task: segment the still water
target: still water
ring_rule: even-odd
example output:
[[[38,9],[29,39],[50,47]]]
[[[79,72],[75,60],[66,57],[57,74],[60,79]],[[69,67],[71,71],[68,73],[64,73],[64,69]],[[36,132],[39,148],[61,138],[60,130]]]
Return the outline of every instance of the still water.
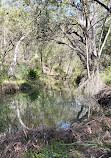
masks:
[[[34,129],[41,128],[54,127],[61,128],[65,128],[70,126],[72,121],[73,121],[80,118],[85,115],[88,110],[87,107],[83,107],[83,106],[74,96],[70,91],[59,91],[51,89],[42,89],[38,91],[31,91],[27,93],[18,93],[14,95],[10,95],[2,96],[0,99],[0,133],[13,133],[19,130],[22,130],[23,126],[27,126],[29,128]]]

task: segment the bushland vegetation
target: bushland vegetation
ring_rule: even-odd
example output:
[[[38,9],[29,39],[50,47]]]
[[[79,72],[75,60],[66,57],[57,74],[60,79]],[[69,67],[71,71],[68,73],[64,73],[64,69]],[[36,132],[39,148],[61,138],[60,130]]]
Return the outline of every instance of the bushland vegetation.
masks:
[[[3,155],[7,156],[12,150],[14,158],[16,152],[21,150],[22,147],[27,150],[25,157],[86,157],[87,154],[90,158],[90,152],[87,150],[85,154],[82,149],[78,151],[80,146],[91,147],[97,147],[95,157],[99,156],[101,157],[105,156],[104,152],[111,152],[110,141],[107,142],[110,136],[110,121],[111,87],[110,89],[111,83],[111,2],[108,0],[82,0],[78,1],[74,0],[24,0],[19,1],[15,0],[0,0],[0,95],[9,94],[13,94],[20,91],[29,94],[31,89],[37,96],[40,89],[40,93],[43,87],[50,87],[60,91],[62,90],[62,84],[69,85],[76,88],[76,92],[83,102],[83,95],[86,95],[88,107],[87,117],[91,123],[90,126],[87,121],[81,125],[83,131],[83,140],[78,126],[79,135],[74,131],[73,126],[66,133],[65,138],[61,141],[61,132],[54,129],[48,137],[47,131],[52,131],[47,128],[44,135],[44,131],[40,131],[40,135],[42,135],[42,142],[38,135],[37,139],[35,134],[27,136],[27,130],[30,134],[30,129],[26,128],[21,119],[19,119],[25,130],[22,134],[18,133],[19,136],[23,137],[24,141],[22,144],[13,144],[9,150],[4,148],[6,144],[9,148],[11,144],[5,143],[6,138],[3,138],[0,143],[4,146],[1,150]],[[91,112],[90,105],[92,104],[91,99],[94,98],[94,105],[99,103],[105,108],[105,112],[102,108],[99,112],[98,118],[101,120],[98,124],[97,118],[89,118],[94,113],[98,113],[95,109]],[[49,137],[54,140],[59,141],[56,145],[60,147],[60,151],[57,151],[56,147],[49,141]],[[65,141],[66,135],[69,137],[73,139],[69,142]],[[98,135],[93,127],[96,128],[97,124],[97,128],[101,128]],[[29,146],[33,146],[34,150],[29,150],[25,148]],[[1,122],[3,122],[5,116],[1,115]],[[47,143],[47,148],[44,148],[43,142]],[[86,142],[85,138],[88,133],[89,136]],[[45,133],[48,138],[43,140],[43,136],[45,137]],[[57,137],[54,137],[54,131],[56,131]],[[79,116],[81,114],[82,108],[78,115]],[[18,136],[14,139],[18,141]],[[79,143],[79,141],[84,141],[84,143]],[[76,148],[72,149],[76,144]],[[105,114],[102,120],[101,117]],[[95,124],[91,125],[93,121]],[[103,133],[106,134],[104,138]],[[31,140],[33,136],[34,141]],[[108,118],[109,120],[104,123]]]

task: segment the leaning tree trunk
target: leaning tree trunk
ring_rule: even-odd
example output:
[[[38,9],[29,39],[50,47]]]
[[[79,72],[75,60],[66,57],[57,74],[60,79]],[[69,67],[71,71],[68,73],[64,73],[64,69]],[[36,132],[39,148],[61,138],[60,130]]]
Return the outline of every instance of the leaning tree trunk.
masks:
[[[25,37],[26,36],[22,36],[18,42],[17,43],[16,48],[15,46],[14,56],[13,60],[9,67],[8,74],[9,75],[13,75],[14,73],[15,68],[17,59],[17,55],[19,54],[19,47],[22,41]]]
[[[31,31],[33,30],[29,31],[25,34],[27,35],[22,36],[18,42],[17,42],[14,53],[14,57],[12,62],[9,67],[8,74],[9,75],[13,75],[14,73],[15,68],[17,59],[17,55],[21,52],[19,52],[19,47],[22,41],[28,36],[30,32],[33,32]]]

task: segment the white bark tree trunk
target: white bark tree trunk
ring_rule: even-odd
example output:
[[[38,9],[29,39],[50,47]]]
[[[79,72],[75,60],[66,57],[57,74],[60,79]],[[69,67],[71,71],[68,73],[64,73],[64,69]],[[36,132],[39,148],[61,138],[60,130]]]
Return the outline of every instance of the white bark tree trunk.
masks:
[[[88,37],[86,37],[86,50],[87,62],[87,71],[88,77],[90,80],[90,76],[89,63],[89,46],[88,42],[89,44]]]
[[[111,29],[111,23],[110,23],[108,31],[106,35],[103,43],[98,53],[99,58],[100,57],[102,53],[102,51],[104,47],[108,37]]]
[[[27,127],[22,120],[20,115],[20,111],[17,105],[16,110],[17,116],[20,123],[24,129],[26,129],[30,130],[31,129]]]
[[[9,67],[8,74],[9,75],[13,75],[14,73],[15,68],[17,59],[17,55],[19,54],[19,47],[21,43],[25,37],[26,36],[22,36],[18,42],[17,43],[16,48],[15,46],[14,56],[13,60]]]

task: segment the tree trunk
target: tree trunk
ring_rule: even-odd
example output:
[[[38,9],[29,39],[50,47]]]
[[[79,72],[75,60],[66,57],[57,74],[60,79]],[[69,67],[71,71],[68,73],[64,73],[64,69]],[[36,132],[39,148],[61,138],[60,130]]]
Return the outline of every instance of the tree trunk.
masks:
[[[16,64],[17,56],[20,52],[19,51],[19,47],[22,41],[28,36],[30,32],[33,32],[31,31],[33,30],[29,31],[25,34],[27,35],[22,36],[18,42],[17,42],[14,53],[14,57],[12,62],[9,67],[8,74],[9,75],[13,75],[14,73],[15,68]]]
[[[14,75],[14,72],[16,64],[17,56],[19,53],[19,47],[22,41],[25,37],[26,36],[22,36],[18,42],[17,43],[16,47],[15,48],[13,61],[10,65],[9,67],[8,74],[9,75]]]
[[[87,62],[86,60],[87,64],[87,71],[88,79],[90,79],[90,75],[89,62],[89,50],[88,37],[86,37],[86,50]]]
[[[40,57],[41,65],[42,75],[44,73],[43,66],[43,56],[41,51],[40,53]]]

